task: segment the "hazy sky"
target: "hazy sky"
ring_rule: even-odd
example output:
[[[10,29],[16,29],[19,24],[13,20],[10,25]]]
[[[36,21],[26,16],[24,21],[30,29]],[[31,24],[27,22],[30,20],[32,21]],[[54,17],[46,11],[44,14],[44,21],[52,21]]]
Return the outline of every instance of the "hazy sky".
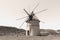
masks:
[[[22,19],[17,21],[16,19],[21,18],[27,16],[27,14],[23,11],[24,7],[28,12],[29,10],[32,11],[33,10],[35,6],[39,3],[39,5],[36,9],[35,12],[42,11],[40,10],[49,9],[46,11],[42,12],[38,14],[35,15],[38,17],[39,21],[40,20],[46,23],[42,23],[41,21],[40,26],[41,30],[42,28],[45,29],[60,29],[60,0],[0,0],[0,25],[9,26],[14,26],[19,28],[19,26],[23,23],[25,19]],[[25,26],[22,26],[22,28],[25,28]],[[24,25],[26,25],[25,23]]]

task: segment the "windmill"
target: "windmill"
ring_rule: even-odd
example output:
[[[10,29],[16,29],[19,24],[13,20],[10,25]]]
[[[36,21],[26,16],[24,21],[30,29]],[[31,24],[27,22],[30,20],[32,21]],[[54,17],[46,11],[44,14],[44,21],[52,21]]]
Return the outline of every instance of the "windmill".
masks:
[[[34,15],[44,11],[48,10],[46,9],[45,9],[41,11],[34,13],[35,10],[39,4],[37,5],[36,6],[33,10],[33,12],[32,10],[29,15],[29,12],[25,9],[23,9],[28,16],[28,18],[25,22],[27,23],[27,28],[28,26],[29,30],[26,30],[26,35],[30,34],[28,35],[32,36],[36,36],[40,35],[39,22],[40,22],[39,19]],[[24,16],[24,18],[25,18],[25,17]],[[21,26],[22,26],[22,25],[21,24]]]

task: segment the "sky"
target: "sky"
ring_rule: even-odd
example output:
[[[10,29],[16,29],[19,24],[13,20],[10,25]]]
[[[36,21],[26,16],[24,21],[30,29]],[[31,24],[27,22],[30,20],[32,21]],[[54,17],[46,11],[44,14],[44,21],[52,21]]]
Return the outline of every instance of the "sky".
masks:
[[[26,18],[18,20],[15,19],[26,17],[24,16],[28,16],[27,15],[24,11],[23,9],[25,9],[29,12],[31,12],[38,3],[39,3],[38,7],[36,8],[34,12],[37,12],[45,9],[49,9],[45,11],[37,14],[35,15],[39,18],[38,19],[42,21],[41,23],[40,21],[40,28],[43,29],[56,29],[54,30],[60,29],[60,0],[0,0],[0,26],[13,26],[14,27],[26,29],[26,23],[24,23],[22,27],[20,27],[25,20],[26,20]]]

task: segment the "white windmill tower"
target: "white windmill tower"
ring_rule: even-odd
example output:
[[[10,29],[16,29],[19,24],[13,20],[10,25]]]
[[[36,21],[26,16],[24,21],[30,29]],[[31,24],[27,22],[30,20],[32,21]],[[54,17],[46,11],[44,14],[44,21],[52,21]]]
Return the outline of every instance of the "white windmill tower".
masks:
[[[26,21],[27,24],[29,29],[29,35],[32,36],[36,36],[40,35],[40,33],[39,22],[40,22],[39,19],[35,18],[35,15],[33,14],[33,10],[30,16],[29,14],[29,19],[27,20]],[[26,34],[27,36],[27,33]]]
[[[40,30],[39,26],[40,28],[39,23],[40,21],[39,20],[35,15],[34,10],[37,8],[38,4],[30,14],[29,15],[29,11],[28,13],[26,9],[23,9],[26,13],[28,16],[28,20],[27,18],[26,22],[28,26],[26,26],[30,29],[28,30],[26,30],[26,37],[29,33],[30,36],[39,36],[40,34]],[[38,12],[35,13],[39,13],[45,11],[46,11],[46,9]],[[25,17],[24,16],[24,18],[25,18]],[[28,31],[29,31],[29,32],[28,33]]]

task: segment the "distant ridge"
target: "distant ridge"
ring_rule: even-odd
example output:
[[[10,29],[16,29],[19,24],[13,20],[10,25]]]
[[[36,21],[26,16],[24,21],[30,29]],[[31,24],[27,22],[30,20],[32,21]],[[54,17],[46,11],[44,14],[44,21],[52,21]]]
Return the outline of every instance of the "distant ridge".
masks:
[[[25,30],[24,29],[20,29],[13,27],[4,26],[0,26],[0,35],[11,35],[9,34],[15,35],[13,34],[25,35]]]

